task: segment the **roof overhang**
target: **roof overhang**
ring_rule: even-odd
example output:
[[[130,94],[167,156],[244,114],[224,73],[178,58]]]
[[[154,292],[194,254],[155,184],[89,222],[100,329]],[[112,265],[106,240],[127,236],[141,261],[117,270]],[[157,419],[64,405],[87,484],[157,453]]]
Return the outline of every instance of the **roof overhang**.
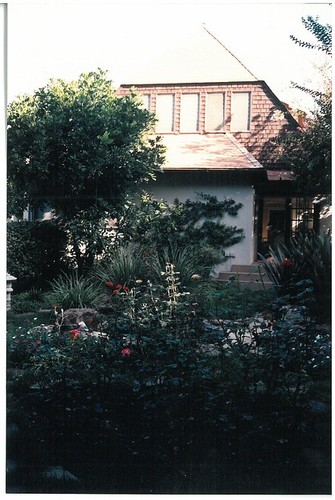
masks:
[[[209,171],[250,172],[262,172],[266,178],[266,171],[262,165],[255,159],[253,155],[236,140],[233,135],[225,133],[201,134],[184,134],[168,134],[162,135],[162,143],[167,147],[166,158],[163,168],[164,171]]]

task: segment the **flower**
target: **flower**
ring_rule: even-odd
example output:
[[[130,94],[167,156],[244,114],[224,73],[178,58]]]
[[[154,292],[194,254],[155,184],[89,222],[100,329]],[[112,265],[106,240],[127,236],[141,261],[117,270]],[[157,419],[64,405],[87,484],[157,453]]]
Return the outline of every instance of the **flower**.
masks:
[[[75,340],[80,334],[80,330],[76,329],[70,331],[70,335],[71,339]]]
[[[286,258],[281,262],[280,267],[283,268],[289,267],[293,265],[293,263],[291,259]]]
[[[117,284],[116,287],[116,289],[120,290],[122,287],[122,285],[121,284]]]
[[[131,349],[127,348],[123,348],[121,352],[122,356],[127,357],[125,356],[130,356],[132,353]]]
[[[114,283],[111,281],[104,283],[107,285],[105,286],[112,287],[114,286]]]
[[[129,292],[129,289],[126,285],[124,288],[123,286],[123,291],[127,292],[128,290]]]

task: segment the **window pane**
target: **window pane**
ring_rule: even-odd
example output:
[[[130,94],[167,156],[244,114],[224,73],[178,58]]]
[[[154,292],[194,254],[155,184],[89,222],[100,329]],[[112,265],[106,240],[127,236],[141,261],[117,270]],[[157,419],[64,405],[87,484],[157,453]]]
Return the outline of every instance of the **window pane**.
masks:
[[[239,131],[250,130],[250,92],[232,92],[231,113],[231,131]]]
[[[142,94],[141,97],[143,105],[143,108],[148,109],[146,110],[150,111],[150,100],[151,102],[150,96],[151,98],[150,94]]]
[[[198,131],[199,102],[199,94],[182,94],[181,97],[180,127],[180,132],[194,132]]]
[[[206,119],[206,130],[214,132],[215,131],[220,131],[224,130],[224,93],[208,93],[207,96]]]
[[[156,128],[157,132],[172,132],[174,127],[173,128],[174,116],[174,94],[157,94],[156,109],[156,115],[158,119],[158,123],[156,124]]]

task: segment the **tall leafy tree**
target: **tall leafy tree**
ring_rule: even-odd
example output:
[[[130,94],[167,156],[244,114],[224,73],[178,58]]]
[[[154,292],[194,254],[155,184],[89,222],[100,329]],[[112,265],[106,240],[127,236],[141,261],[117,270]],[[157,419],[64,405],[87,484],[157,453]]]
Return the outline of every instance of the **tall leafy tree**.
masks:
[[[314,98],[315,108],[310,118],[307,119],[307,127],[291,132],[279,140],[281,145],[281,160],[290,167],[297,182],[301,194],[313,193],[318,194],[329,194],[331,189],[331,152],[332,130],[331,124],[332,120],[332,90],[330,77],[323,73],[323,88],[310,88],[293,82],[293,86],[308,94]],[[322,25],[317,18],[309,17],[302,19],[304,26],[313,36],[316,42],[303,41],[292,35],[291,39],[300,46],[312,50],[316,50],[326,55],[329,68],[331,64],[332,48],[332,28],[330,24]]]
[[[59,79],[53,80],[33,94],[20,97],[11,103],[8,110],[8,206],[10,214],[20,215],[28,207],[42,207],[48,204],[53,208],[56,218],[68,235],[68,246],[77,267],[81,268],[92,263],[95,254],[102,250],[101,236],[106,229],[106,220],[117,215],[126,194],[137,188],[139,184],[154,178],[164,160],[164,149],[159,140],[151,134],[155,117],[144,109],[135,94],[124,97],[118,96],[104,70],[81,75],[77,81],[67,82]]]

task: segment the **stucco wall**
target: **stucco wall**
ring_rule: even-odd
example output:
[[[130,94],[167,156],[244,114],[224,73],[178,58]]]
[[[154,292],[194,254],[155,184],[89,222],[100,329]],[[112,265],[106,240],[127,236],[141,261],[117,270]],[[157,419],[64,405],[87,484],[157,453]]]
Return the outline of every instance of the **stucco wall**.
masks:
[[[220,200],[227,198],[231,198],[237,203],[242,203],[242,207],[239,211],[237,216],[233,216],[225,215],[222,223],[235,226],[244,230],[245,238],[239,243],[226,249],[226,254],[233,255],[214,272],[229,271],[232,264],[251,264],[254,260],[254,222],[253,218],[254,210],[254,189],[249,185],[226,185],[210,182],[197,183],[196,179],[192,180],[192,173],[188,173],[188,180],[178,178],[174,175],[164,175],[155,182],[144,188],[157,199],[163,199],[171,204],[177,197],[180,201],[191,200],[199,200],[197,193],[202,193],[214,195]]]

